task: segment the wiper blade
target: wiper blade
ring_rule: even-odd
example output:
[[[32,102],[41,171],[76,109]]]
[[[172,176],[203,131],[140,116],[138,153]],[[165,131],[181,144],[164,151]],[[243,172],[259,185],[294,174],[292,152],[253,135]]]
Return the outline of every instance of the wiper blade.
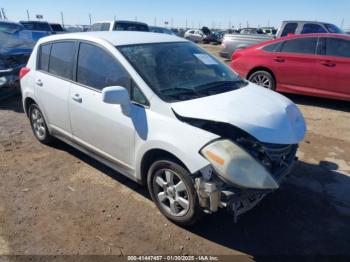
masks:
[[[219,86],[231,85],[236,87],[238,85],[246,85],[246,82],[242,80],[237,80],[239,81],[218,81],[209,83],[199,86],[196,87],[197,90],[200,91],[206,90],[214,88],[221,87]]]
[[[193,89],[189,88],[177,87],[172,87],[174,88],[169,88],[163,89],[160,91],[164,94],[173,94],[174,92],[168,92],[171,91],[175,91],[175,95],[176,94],[191,93],[195,93],[197,92]]]

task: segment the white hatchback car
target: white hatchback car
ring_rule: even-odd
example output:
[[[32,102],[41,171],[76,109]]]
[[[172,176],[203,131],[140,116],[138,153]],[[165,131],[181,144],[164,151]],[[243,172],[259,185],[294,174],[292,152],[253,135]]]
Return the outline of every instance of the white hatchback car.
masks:
[[[172,35],[138,32],[93,32],[50,36],[40,40],[35,47],[27,65],[20,73],[24,109],[28,116],[35,136],[42,143],[48,143],[55,137],[75,147],[137,182],[148,185],[149,192],[156,205],[167,218],[181,225],[191,225],[203,211],[210,213],[222,208],[231,209],[235,217],[251,209],[268,193],[279,188],[280,183],[290,170],[295,159],[298,144],[304,137],[306,128],[303,116],[295,105],[282,95],[247,82],[225,65],[193,43]]]

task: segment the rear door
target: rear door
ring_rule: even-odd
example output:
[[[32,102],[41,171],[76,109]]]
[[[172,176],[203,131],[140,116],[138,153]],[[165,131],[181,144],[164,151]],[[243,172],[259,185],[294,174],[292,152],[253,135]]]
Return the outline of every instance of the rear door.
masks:
[[[48,44],[41,45],[39,49],[37,70],[35,74],[35,94],[39,100],[41,110],[43,110],[47,121],[50,127],[70,137],[71,129],[69,118],[68,100],[69,92],[72,83],[75,51],[76,49],[76,41],[61,41]]]
[[[330,94],[333,93],[340,96],[345,95],[348,99],[350,96],[350,40],[341,38],[328,37],[324,37],[320,39],[320,43],[318,51],[319,55],[317,60],[317,64],[315,70],[319,71],[318,72],[319,78],[318,85],[321,90]]]
[[[316,37],[307,37],[303,38],[298,38],[285,41],[281,46],[280,52],[273,53],[273,67],[279,87],[281,91],[293,91],[303,92],[310,88],[314,88],[317,84],[318,76],[314,69],[315,63],[315,56],[318,38]]]

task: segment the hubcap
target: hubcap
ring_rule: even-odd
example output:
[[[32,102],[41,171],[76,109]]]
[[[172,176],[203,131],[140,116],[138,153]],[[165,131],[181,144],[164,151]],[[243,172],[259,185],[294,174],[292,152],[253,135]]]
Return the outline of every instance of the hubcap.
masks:
[[[270,89],[272,89],[272,83],[271,79],[266,76],[267,75],[261,74],[256,74],[250,79],[250,83],[251,82],[264,87]]]
[[[188,211],[190,206],[189,201],[189,193],[187,188],[185,184],[181,179],[174,171],[167,169],[163,169],[158,171],[154,177],[153,181],[154,189],[157,200],[164,210],[170,214],[174,216],[181,216],[185,215]]]
[[[34,108],[31,113],[31,124],[32,122],[33,129],[36,135],[39,139],[44,139],[46,135],[46,130],[44,120],[42,115],[40,111],[36,108]]]

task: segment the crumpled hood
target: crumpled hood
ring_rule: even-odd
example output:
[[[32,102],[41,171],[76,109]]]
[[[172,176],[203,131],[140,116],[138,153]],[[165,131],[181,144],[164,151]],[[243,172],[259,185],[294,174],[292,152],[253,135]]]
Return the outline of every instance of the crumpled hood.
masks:
[[[305,121],[300,111],[294,103],[285,97],[277,93],[253,84],[249,84],[248,86],[237,90],[216,95],[185,101],[172,103],[171,105],[174,111],[179,115],[184,117],[208,120],[227,123],[231,124],[243,130],[256,138],[262,142],[280,144],[297,144],[304,138],[306,131],[306,126]]]

